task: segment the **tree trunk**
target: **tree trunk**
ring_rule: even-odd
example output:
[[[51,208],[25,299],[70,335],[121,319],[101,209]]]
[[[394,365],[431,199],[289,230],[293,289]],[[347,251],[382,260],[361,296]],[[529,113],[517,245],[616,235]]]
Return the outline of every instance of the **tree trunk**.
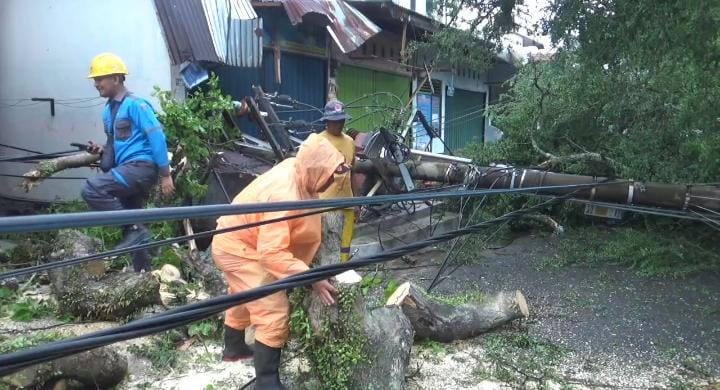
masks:
[[[413,331],[410,323],[399,308],[385,307],[369,309],[366,305],[365,298],[360,292],[361,277],[352,270],[337,276],[336,285],[339,291],[338,304],[328,307],[322,304],[315,294],[308,294],[304,304],[312,327],[317,337],[323,338],[321,345],[357,342],[359,332],[362,345],[362,353],[363,359],[350,369],[347,387],[353,389],[403,389],[413,340]],[[340,247],[343,218],[342,212],[331,212],[323,215],[322,244],[317,254],[315,264],[326,265],[339,262]]]
[[[516,319],[528,317],[529,311],[525,298],[520,291],[510,292],[500,292],[496,296],[479,303],[469,303],[457,306],[443,303],[435,300],[418,289],[408,282],[400,285],[388,300],[387,304],[400,307],[412,324],[416,339],[428,339],[444,342],[471,338]]]
[[[26,177],[21,185],[27,193],[37,186],[43,179],[51,176],[55,173],[67,169],[88,166],[96,162],[100,159],[100,155],[82,152],[75,154],[69,155],[46,160],[39,162],[33,170],[27,172],[22,176]]]
[[[226,294],[228,290],[227,284],[221,272],[214,263],[211,254],[211,248],[208,248],[204,251],[200,251],[194,239],[189,242],[189,250],[186,255],[182,256],[183,261],[193,269],[202,282],[203,290],[212,297],[221,296]],[[183,226],[187,235],[193,235],[195,232],[191,221],[187,219],[183,221]]]
[[[83,384],[84,388],[97,389],[106,389],[114,387],[124,380],[128,370],[128,360],[111,346],[107,346],[61,358],[48,362],[28,367],[16,373],[0,378],[0,382],[19,388],[39,388],[50,381],[65,378],[74,380]]]
[[[159,281],[150,273],[120,272],[105,275],[105,265],[103,260],[89,262],[77,267],[66,267],[48,271],[51,282],[51,290],[57,299],[60,312],[84,319],[111,320],[123,320],[149,306],[160,303],[159,288]],[[65,230],[58,233],[50,259],[74,258],[98,252],[99,242],[77,231]]]

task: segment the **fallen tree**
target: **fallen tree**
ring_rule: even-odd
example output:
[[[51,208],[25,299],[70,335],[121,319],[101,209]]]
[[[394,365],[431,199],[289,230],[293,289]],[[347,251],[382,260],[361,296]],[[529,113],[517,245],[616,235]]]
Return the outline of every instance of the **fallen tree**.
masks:
[[[377,307],[376,300],[360,293],[361,277],[352,270],[337,276],[334,282],[338,290],[338,304],[325,307],[315,294],[306,294],[301,307],[293,312],[293,321],[302,320],[294,328],[300,328],[300,343],[318,380],[325,385],[331,384],[346,388],[387,389],[401,389],[405,387],[412,344],[414,339],[429,339],[445,342],[473,337],[514,320],[529,316],[529,311],[525,299],[519,291],[498,293],[495,297],[478,302],[455,306],[436,301],[408,283],[400,285],[384,306]],[[316,265],[327,265],[339,262],[342,213],[334,212],[323,216],[322,245],[316,257]]]
[[[107,346],[61,358],[48,362],[28,367],[16,373],[0,378],[0,382],[18,388],[51,388],[46,386],[59,381],[72,380],[81,384],[81,388],[96,389],[103,389],[112,388],[124,380],[128,370],[128,360],[112,346]],[[53,389],[66,387],[52,387]]]
[[[159,288],[159,281],[150,273],[118,272],[106,274],[103,259],[86,263],[81,266],[56,269],[48,272],[51,283],[51,290],[57,299],[59,312],[84,319],[107,320],[113,321],[122,320],[152,305],[160,303]],[[79,257],[98,252],[100,246],[99,241],[74,230],[65,230],[59,232],[53,246],[53,251],[49,257],[51,261]]]

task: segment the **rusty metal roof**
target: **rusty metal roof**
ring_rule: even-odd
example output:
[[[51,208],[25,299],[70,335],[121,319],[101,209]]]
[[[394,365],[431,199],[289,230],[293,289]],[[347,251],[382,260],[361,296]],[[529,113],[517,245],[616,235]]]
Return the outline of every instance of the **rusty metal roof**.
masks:
[[[317,20],[310,15],[315,15],[321,17],[330,35],[342,52],[348,53],[356,50],[366,41],[382,30],[355,8],[342,0],[262,0],[266,3],[282,3],[292,24],[296,25],[303,22],[303,17]]]
[[[166,39],[173,64],[180,64],[186,61],[207,61],[245,67],[260,67],[262,60],[262,21],[257,16],[249,0],[155,0],[156,7]]]
[[[407,22],[412,28],[407,31],[413,39],[417,39],[425,32],[436,32],[438,28],[432,18],[418,13],[401,6],[390,0],[347,0],[347,2],[365,15],[384,30],[392,31],[397,34],[402,34],[403,22]]]

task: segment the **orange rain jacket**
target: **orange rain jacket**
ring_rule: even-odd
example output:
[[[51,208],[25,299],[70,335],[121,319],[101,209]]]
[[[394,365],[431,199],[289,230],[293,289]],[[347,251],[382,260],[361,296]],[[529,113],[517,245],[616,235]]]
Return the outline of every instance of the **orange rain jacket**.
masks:
[[[215,236],[212,245],[212,252],[215,263],[223,272],[229,286],[229,293],[240,292],[307,270],[320,245],[321,235],[321,218],[319,214],[259,226]],[[317,198],[318,191],[333,175],[338,166],[344,162],[344,158],[330,142],[313,133],[300,148],[296,157],[286,159],[253,181],[233,199],[233,204],[290,201]],[[226,312],[225,324],[241,331],[251,324],[256,326],[255,338],[270,347],[281,347],[287,339],[287,321],[289,306],[284,291],[230,309]],[[297,210],[223,216],[218,219],[218,229],[300,214],[305,210]]]

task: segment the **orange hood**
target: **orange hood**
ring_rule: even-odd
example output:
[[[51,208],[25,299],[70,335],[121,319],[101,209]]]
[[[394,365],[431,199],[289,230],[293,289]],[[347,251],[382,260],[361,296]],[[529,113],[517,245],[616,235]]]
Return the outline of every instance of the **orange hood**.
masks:
[[[305,191],[314,197],[318,194],[319,190],[333,175],[339,165],[345,162],[344,156],[327,140],[315,134],[311,134],[300,147],[296,157],[296,164],[295,168],[298,179],[298,183]]]

